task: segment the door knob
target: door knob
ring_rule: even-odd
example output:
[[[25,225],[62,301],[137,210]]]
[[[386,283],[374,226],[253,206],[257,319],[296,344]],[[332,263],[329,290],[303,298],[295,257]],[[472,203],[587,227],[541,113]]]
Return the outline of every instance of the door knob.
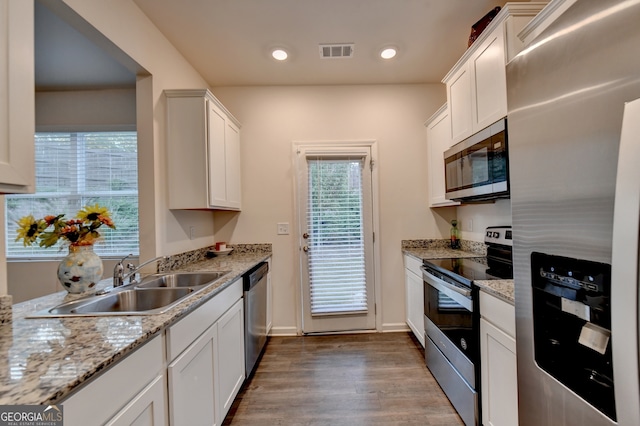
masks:
[[[302,235],[304,239],[308,239],[309,238],[309,234],[306,232],[304,233],[302,234],[304,235]]]
[[[303,246],[302,249],[304,252],[308,252],[308,248],[307,246]]]

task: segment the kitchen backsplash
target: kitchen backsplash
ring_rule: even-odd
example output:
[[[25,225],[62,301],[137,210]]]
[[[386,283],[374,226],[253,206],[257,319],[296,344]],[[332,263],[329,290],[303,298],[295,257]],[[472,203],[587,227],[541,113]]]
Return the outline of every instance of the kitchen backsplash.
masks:
[[[401,240],[401,248],[404,249],[414,248],[423,249],[431,249],[450,248],[450,239],[420,239],[418,240]],[[486,246],[484,242],[461,240],[461,250],[476,253],[482,256],[486,256]]]
[[[157,271],[159,273],[167,272],[176,269],[182,268],[187,265],[193,263],[207,259],[207,252],[215,250],[215,246],[204,247],[204,248],[169,256],[158,262]],[[272,243],[262,243],[260,244],[227,244],[227,248],[233,248],[235,254],[240,254],[266,252],[272,252]]]

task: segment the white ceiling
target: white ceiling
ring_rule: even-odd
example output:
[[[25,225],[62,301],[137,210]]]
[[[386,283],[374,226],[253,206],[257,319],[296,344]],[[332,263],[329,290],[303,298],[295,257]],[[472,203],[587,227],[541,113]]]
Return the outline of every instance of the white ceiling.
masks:
[[[432,83],[440,81],[466,49],[471,25],[494,7],[504,3],[497,0],[143,0],[133,0],[206,80],[211,86]],[[105,53],[93,51],[91,45],[71,28],[64,29],[51,13],[41,11],[36,23],[40,28],[40,38],[36,29],[37,78],[41,87],[110,87],[130,84],[132,76],[119,63],[105,64]],[[355,43],[352,59],[321,59],[318,46],[323,43]],[[399,51],[397,57],[387,62],[378,58],[379,50],[388,45],[395,45]],[[286,48],[291,55],[285,62],[277,62],[270,57],[270,49],[277,46]]]

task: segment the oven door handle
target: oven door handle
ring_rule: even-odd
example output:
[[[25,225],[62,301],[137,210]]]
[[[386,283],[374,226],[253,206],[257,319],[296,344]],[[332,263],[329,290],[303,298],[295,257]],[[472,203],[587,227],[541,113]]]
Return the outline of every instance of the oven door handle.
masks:
[[[466,297],[471,297],[471,289],[467,288],[463,288],[447,282],[436,277],[432,275],[425,271],[423,271],[423,280],[427,280],[427,276],[429,279],[429,281],[432,280],[436,281],[439,284]]]
[[[473,312],[473,305],[471,299],[471,289],[463,288],[456,286],[441,279],[429,273],[423,269],[423,281],[438,290],[442,292],[453,299],[465,308],[472,312]]]

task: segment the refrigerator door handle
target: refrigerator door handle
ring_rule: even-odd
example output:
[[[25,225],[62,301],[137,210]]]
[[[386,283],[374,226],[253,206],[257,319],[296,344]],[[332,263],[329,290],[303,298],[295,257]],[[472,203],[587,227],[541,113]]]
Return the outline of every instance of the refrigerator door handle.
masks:
[[[620,142],[615,195],[612,250],[612,286],[611,295],[613,362],[616,402],[616,410],[618,414],[618,424],[636,424],[640,418],[640,376],[638,355],[640,326],[639,321],[638,273],[640,224],[640,98],[625,104]]]

